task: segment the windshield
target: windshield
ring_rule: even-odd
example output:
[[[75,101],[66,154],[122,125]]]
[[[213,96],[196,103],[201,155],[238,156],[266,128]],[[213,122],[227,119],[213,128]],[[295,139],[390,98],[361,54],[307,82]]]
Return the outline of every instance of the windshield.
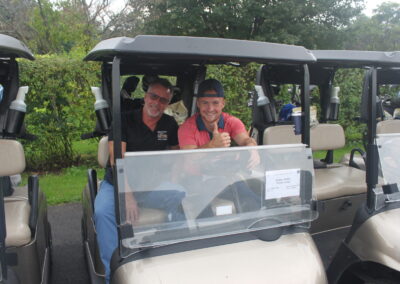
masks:
[[[377,138],[377,142],[382,174],[385,184],[391,184],[396,183],[400,186],[400,177],[399,173],[400,169],[400,134],[379,134]]]
[[[134,249],[164,245],[179,242],[253,231],[308,222],[316,218],[317,214],[311,209],[313,174],[313,165],[311,151],[302,144],[250,147],[235,147],[220,149],[186,150],[126,153],[124,159],[117,160],[117,174],[121,224],[132,224],[134,235],[127,230],[121,230],[121,253],[123,257],[132,253]],[[256,166],[249,167],[249,163],[256,161]],[[137,205],[138,211],[131,210]]]

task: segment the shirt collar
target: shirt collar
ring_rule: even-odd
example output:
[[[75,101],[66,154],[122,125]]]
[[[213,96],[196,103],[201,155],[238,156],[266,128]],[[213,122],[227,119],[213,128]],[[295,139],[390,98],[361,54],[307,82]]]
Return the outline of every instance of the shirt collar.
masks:
[[[207,128],[206,128],[204,123],[202,119],[200,114],[199,114],[196,119],[196,124],[199,131],[205,131],[209,132]],[[224,119],[222,113],[219,119],[217,124],[219,129],[224,129]]]

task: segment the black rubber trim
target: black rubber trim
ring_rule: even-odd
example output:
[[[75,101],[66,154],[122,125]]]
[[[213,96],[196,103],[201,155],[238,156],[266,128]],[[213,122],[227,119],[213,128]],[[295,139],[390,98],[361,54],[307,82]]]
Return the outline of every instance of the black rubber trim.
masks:
[[[29,176],[28,181],[28,190],[29,202],[31,206],[30,214],[29,219],[29,226],[31,230],[31,235],[33,236],[35,235],[36,225],[38,220],[39,202],[39,179],[37,175],[32,175],[34,176]]]
[[[346,269],[355,263],[360,262],[362,262],[361,261],[355,253],[349,248],[345,242],[342,242],[334,257],[332,261],[327,269],[327,273],[328,283],[337,283],[342,276]]]
[[[383,212],[391,210],[400,208],[400,202],[396,202],[392,203],[389,203],[381,209],[370,212],[369,211],[365,202],[357,211],[355,215],[353,223],[349,232],[344,242],[348,244],[349,243],[356,232],[363,224],[366,221],[370,218],[374,216]]]
[[[3,189],[7,186],[6,177],[0,177],[0,266],[1,272],[4,278],[7,279],[6,250],[5,246],[6,230],[6,226],[5,213]]]
[[[97,194],[98,190],[97,181],[97,174],[96,170],[92,169],[88,169],[87,176],[88,180],[88,184],[90,196],[91,208],[93,215],[94,213],[94,206],[95,198]]]
[[[382,191],[383,189],[384,194],[391,194],[399,192],[399,189],[397,183],[392,183],[394,184],[387,184],[382,186]]]
[[[130,262],[148,258],[166,255],[201,249],[248,241],[262,239],[257,236],[264,236],[268,234],[268,231],[274,231],[273,234],[277,231],[274,229],[269,229],[250,233],[245,233],[233,235],[210,238],[185,242],[141,250],[138,250],[136,253],[125,258],[121,258],[117,248],[113,253],[110,265],[112,274],[121,266]],[[283,233],[279,236],[304,232],[308,232],[308,228],[304,226],[298,225],[287,227],[279,228]]]

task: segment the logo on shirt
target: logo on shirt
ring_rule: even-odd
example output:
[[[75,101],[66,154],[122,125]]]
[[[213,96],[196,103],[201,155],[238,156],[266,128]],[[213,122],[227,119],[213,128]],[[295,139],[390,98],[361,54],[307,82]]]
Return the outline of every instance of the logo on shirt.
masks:
[[[168,136],[167,131],[157,131],[157,140],[160,141],[164,141],[168,140]]]

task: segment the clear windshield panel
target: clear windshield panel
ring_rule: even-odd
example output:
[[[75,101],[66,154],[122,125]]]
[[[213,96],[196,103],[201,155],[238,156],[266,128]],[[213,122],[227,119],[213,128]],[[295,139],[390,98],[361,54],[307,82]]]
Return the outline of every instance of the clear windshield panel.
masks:
[[[127,256],[136,249],[170,244],[197,239],[201,239],[309,222],[318,216],[311,208],[313,177],[313,163],[310,149],[301,144],[291,145],[248,147],[234,147],[225,149],[189,150],[126,153],[124,159],[117,160],[117,175],[120,210],[120,220],[124,227],[121,231],[121,256]]]
[[[400,187],[400,174],[399,176],[400,168],[400,134],[380,134],[377,138],[377,142],[380,162],[382,175],[383,175],[384,183],[387,184],[397,183]]]

